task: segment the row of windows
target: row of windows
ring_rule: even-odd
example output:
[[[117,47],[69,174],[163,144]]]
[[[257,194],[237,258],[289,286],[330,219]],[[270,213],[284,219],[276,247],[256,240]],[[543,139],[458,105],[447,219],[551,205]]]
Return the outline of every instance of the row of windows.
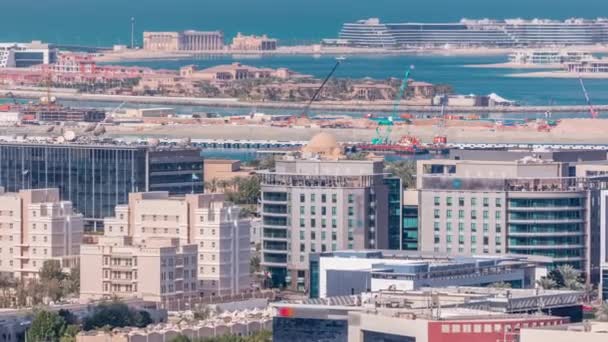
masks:
[[[162,229],[164,233],[169,233],[169,228],[156,228],[157,227],[152,228],[146,227],[142,227],[141,229],[141,233],[146,233],[146,232],[155,234],[160,233],[160,230]],[[174,231],[175,234],[180,234],[180,229],[178,228],[177,227]],[[171,233],[173,233],[173,228],[172,231]]]
[[[470,254],[477,254],[478,252],[477,247],[475,246],[471,246],[470,250]],[[447,246],[444,252],[449,254],[453,252],[453,250],[451,246]],[[482,251],[484,254],[488,254],[490,249],[486,246],[484,246]],[[441,248],[439,246],[435,246],[433,251],[437,253],[441,252]],[[458,253],[465,253],[465,248],[463,247],[458,247]],[[500,254],[502,253],[502,249],[498,248],[495,249],[495,254]]]
[[[489,219],[491,213],[487,210],[483,210],[482,213],[482,217],[484,220]],[[472,219],[476,219],[478,218],[477,214],[477,210],[471,210],[470,213],[470,218]],[[502,212],[500,211],[495,211],[494,216],[495,220],[500,220],[502,216]],[[437,219],[441,218],[440,209],[434,209],[434,218]],[[450,209],[446,209],[446,219],[450,219],[453,217],[452,213],[454,212]],[[460,219],[464,219],[465,217],[465,211],[463,210],[458,210],[458,218]]]
[[[475,233],[478,231],[477,227],[478,227],[476,222],[470,222],[470,232]],[[445,222],[445,228],[447,232],[451,232],[453,226],[452,222]],[[465,226],[464,222],[458,222],[458,232],[465,232]],[[482,225],[483,233],[486,234],[489,232],[489,224],[484,222]],[[496,233],[501,233],[502,229],[501,223],[496,223],[494,226]],[[434,223],[434,232],[436,233],[440,231],[440,222],[436,221]]]
[[[325,194],[321,194],[321,203],[327,203],[327,195]],[[337,203],[337,194],[331,194],[331,202],[333,203]],[[348,203],[354,203],[354,196],[353,194],[349,194],[347,198],[348,198]],[[316,194],[312,193],[314,194],[310,194],[309,198],[312,203],[316,202]],[[302,203],[306,202],[306,194],[300,194],[300,203]]]
[[[490,198],[485,197],[481,200],[484,207],[490,207]],[[446,200],[445,204],[448,206],[453,206],[453,197],[449,196],[445,198]],[[494,203],[495,207],[502,207],[502,199],[496,197]],[[434,205],[438,207],[441,203],[441,198],[438,196],[434,196]],[[458,206],[465,206],[465,197],[458,197]],[[470,206],[477,206],[477,197],[470,197]]]
[[[309,209],[311,215],[316,215],[317,211],[315,206],[311,206]],[[348,215],[353,217],[354,213],[354,207],[350,206],[348,208]],[[333,206],[335,207],[331,207],[331,213],[332,217],[337,215],[337,207]],[[306,213],[305,206],[300,206],[300,215],[305,215]],[[327,207],[321,207],[321,215],[327,215]]]
[[[499,333],[503,332],[517,331],[523,328],[542,326],[549,326],[563,324],[558,321],[549,321],[547,322],[531,322],[517,323],[512,325],[510,324],[504,324],[496,323],[492,324],[488,323],[480,324],[482,323],[474,324],[441,324],[441,333]]]
[[[310,239],[315,241],[317,236],[316,232],[312,231],[310,233]],[[300,230],[299,235],[301,241],[305,240],[305,231],[301,231]],[[333,241],[337,241],[337,232],[332,232],[331,235]],[[326,232],[322,231],[320,235],[321,236],[321,240],[326,240],[327,234],[326,236]],[[351,240],[350,236],[351,237],[353,233],[352,231],[348,233],[349,235],[349,240]]]
[[[496,236],[494,241],[496,246],[498,246],[502,245],[502,241],[501,236]],[[466,239],[464,235],[460,235],[459,234],[458,239],[459,244],[464,244]],[[483,244],[484,246],[488,246],[490,241],[489,237],[485,236],[483,238]],[[438,245],[441,241],[441,239],[439,235],[435,235],[434,238],[434,243]],[[472,235],[470,239],[471,244],[476,244],[477,242],[477,236]],[[446,235],[445,239],[446,243],[452,243],[452,235]]]

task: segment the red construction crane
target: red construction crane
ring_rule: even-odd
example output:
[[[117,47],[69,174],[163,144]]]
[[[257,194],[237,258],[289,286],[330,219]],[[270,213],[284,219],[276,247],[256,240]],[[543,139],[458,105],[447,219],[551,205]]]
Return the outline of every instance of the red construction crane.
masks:
[[[579,74],[579,81],[585,97],[587,103],[589,107],[589,111],[593,119],[597,119],[599,116],[599,112],[596,110],[591,101],[583,80],[581,76]]]

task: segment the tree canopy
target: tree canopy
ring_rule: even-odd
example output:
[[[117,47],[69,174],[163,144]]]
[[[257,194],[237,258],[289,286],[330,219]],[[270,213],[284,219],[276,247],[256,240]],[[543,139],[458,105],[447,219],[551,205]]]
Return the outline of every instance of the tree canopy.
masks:
[[[107,327],[114,328],[118,327],[133,326],[142,328],[152,323],[152,320],[148,312],[131,309],[125,304],[120,302],[112,302],[108,303],[102,303],[95,307],[92,314],[84,319],[82,324],[84,329],[86,331],[98,328]]]
[[[66,321],[57,313],[44,310],[42,310],[35,313],[35,315],[31,325],[27,332],[27,340],[30,342],[36,342],[59,341],[63,335],[67,327]]]

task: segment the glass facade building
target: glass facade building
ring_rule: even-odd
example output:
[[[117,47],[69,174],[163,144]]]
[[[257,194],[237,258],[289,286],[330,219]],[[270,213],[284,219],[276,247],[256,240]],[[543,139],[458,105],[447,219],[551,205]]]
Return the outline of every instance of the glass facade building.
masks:
[[[402,185],[401,178],[385,178],[385,183],[388,188],[388,204],[389,208],[388,215],[388,238],[389,249],[396,250],[402,249],[402,229],[401,231],[402,223]]]
[[[115,205],[128,203],[128,192],[156,191],[165,190],[175,195],[202,192],[202,158],[199,150],[189,149],[167,151],[151,149],[146,146],[121,146],[109,144],[103,145],[10,143],[0,143],[0,186],[11,192],[27,189],[46,188],[58,188],[62,199],[71,201],[77,211],[83,214],[89,228],[101,227],[104,217],[113,216]]]
[[[403,216],[401,250],[409,250],[413,251],[418,250],[418,239],[419,235],[418,228],[418,206],[410,205],[404,205],[402,209]]]

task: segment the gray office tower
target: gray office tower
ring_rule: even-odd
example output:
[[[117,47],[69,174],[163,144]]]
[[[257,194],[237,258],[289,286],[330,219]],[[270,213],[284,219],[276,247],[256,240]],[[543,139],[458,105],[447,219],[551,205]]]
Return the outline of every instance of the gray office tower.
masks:
[[[113,143],[46,143],[23,141],[21,142],[0,142],[0,185],[8,191],[18,191],[22,189],[51,188],[59,188],[62,199],[71,201],[78,212],[84,215],[87,229],[100,229],[103,224],[103,217],[114,216],[114,208],[117,204],[128,203],[128,192],[147,191],[167,191],[175,195],[191,193],[201,193],[203,189],[203,162],[199,149],[185,146],[181,147],[171,147],[149,146],[145,144],[130,145]]]
[[[401,233],[401,179],[389,177],[384,173],[384,163],[382,158],[369,160],[349,160],[341,154],[340,147],[331,135],[321,133],[313,138],[300,156],[288,157],[278,161],[274,171],[260,172],[262,190],[261,211],[263,228],[261,264],[270,277],[274,286],[288,286],[294,290],[305,291],[309,276],[309,253],[343,250],[378,249],[400,249]]]

